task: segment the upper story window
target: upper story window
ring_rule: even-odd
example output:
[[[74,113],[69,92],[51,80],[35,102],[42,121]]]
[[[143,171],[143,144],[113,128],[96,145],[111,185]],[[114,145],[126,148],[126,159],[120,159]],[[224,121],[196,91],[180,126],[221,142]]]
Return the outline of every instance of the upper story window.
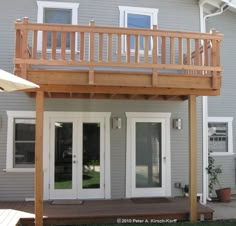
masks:
[[[233,150],[232,131],[232,122],[233,118],[231,117],[209,117],[208,120],[208,146],[209,152],[210,150],[213,155],[222,155],[233,154]]]
[[[7,154],[6,171],[23,172],[34,172],[35,154],[35,112],[11,111],[7,111],[8,118],[8,122],[7,145]]]
[[[135,28],[143,28],[152,29],[153,25],[157,25],[158,13],[158,9],[150,8],[133,7],[123,6],[119,6],[120,14],[120,26],[122,27]],[[141,51],[144,50],[144,37],[140,35],[139,40],[139,48]],[[131,36],[130,44],[131,48],[131,51],[135,49],[135,37]],[[123,52],[126,48],[126,41],[124,37],[122,41],[123,47]],[[148,49],[150,50],[152,49],[151,38],[149,38],[148,43]]]
[[[37,22],[40,23],[62,24],[77,24],[78,22],[78,9],[79,5],[78,3],[62,2],[39,1],[38,1],[37,0],[38,8],[38,17]],[[52,41],[52,32],[48,32],[47,41],[47,47],[51,49]],[[42,50],[42,33],[39,33],[38,42],[38,50]],[[57,48],[59,49],[61,45],[61,33],[57,31]],[[68,32],[66,35],[66,48],[69,49],[70,47],[70,35]]]

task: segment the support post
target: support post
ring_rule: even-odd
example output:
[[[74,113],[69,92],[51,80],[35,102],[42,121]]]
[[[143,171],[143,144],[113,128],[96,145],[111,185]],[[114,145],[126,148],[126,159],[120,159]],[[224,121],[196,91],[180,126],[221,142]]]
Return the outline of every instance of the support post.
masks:
[[[35,152],[35,225],[38,226],[43,226],[43,124],[44,104],[44,92],[42,91],[37,91],[36,96],[36,123]]]
[[[189,98],[189,197],[190,217],[190,222],[193,222],[192,223],[197,221],[197,117],[196,100],[196,96],[194,95],[190,95]]]

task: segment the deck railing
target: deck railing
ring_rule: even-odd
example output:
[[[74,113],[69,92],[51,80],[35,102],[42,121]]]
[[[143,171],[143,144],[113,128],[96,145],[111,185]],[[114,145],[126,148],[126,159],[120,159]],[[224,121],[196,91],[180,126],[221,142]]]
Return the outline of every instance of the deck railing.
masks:
[[[181,71],[184,73],[196,75],[197,74],[213,76],[219,74],[222,70],[220,63],[220,42],[224,36],[214,31],[210,33],[182,32],[178,31],[160,30],[155,26],[151,29],[142,29],[100,26],[95,26],[95,22],[92,20],[88,26],[80,25],[48,24],[29,23],[28,18],[24,18],[23,21],[17,20],[15,25],[16,33],[16,40],[15,63],[17,69],[20,65],[23,76],[29,65],[34,65],[59,66],[65,67],[72,66],[80,66],[87,67],[89,71],[89,83],[93,85],[94,79],[94,71],[96,67],[109,68],[131,68],[135,69],[140,68],[153,70],[153,84],[155,84],[156,78],[159,71]]]

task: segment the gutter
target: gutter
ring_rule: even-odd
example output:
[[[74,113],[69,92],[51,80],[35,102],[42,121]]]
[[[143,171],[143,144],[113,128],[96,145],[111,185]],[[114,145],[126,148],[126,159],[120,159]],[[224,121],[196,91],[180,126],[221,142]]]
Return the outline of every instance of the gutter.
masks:
[[[208,185],[208,175],[206,169],[208,166],[208,97],[203,95],[202,100],[202,113],[203,123],[202,127],[203,131],[202,130],[203,137],[203,141],[202,145],[203,151],[203,162],[202,166],[203,178],[203,194],[202,198],[203,204],[207,204],[207,200],[211,200],[209,196]],[[222,6],[218,11],[211,14],[208,14],[204,16],[204,11],[203,11],[206,1],[205,1],[201,3],[199,1],[200,19],[200,31],[202,32],[206,32],[206,19],[211,18],[209,17],[217,16],[221,14],[228,8],[231,1],[232,0],[230,0]],[[204,63],[204,58],[203,61]]]

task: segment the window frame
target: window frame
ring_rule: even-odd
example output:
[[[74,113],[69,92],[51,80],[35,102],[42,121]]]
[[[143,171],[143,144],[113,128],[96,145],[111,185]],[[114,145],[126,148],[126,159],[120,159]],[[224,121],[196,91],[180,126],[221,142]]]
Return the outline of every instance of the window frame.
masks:
[[[120,16],[120,27],[124,27],[128,28],[127,26],[128,18],[128,14],[136,14],[141,15],[150,16],[151,22],[150,20],[150,25],[151,25],[150,29],[152,29],[153,25],[158,25],[158,15],[159,9],[155,8],[136,7],[124,6],[119,6]],[[126,39],[124,38],[122,38],[122,53],[125,54],[126,52]],[[153,46],[152,41],[151,43],[151,49],[148,51],[150,55],[151,54]],[[142,50],[138,51],[142,54],[144,54],[144,51]],[[131,53],[134,53],[134,49],[131,49]],[[160,55],[159,51],[158,50],[158,55]]]
[[[211,152],[211,154],[209,155],[216,156],[221,156],[234,155],[235,153],[233,151],[233,129],[232,127],[233,117],[208,117],[207,128],[209,128],[208,125],[208,123],[227,123],[228,139],[228,150],[225,152]],[[208,151],[209,149],[209,144],[208,146]],[[209,141],[209,137],[208,135],[208,139]]]
[[[10,172],[33,172],[35,171],[35,167],[27,168],[15,168],[14,165],[14,135],[15,119],[35,119],[36,117],[36,116],[35,112],[31,111],[7,111],[8,122],[7,139],[7,144],[6,163],[6,169],[3,171]]]
[[[45,8],[64,9],[70,9],[72,12],[71,24],[74,25],[78,24],[78,13],[79,3],[65,2],[60,2],[42,1],[37,1],[38,10],[37,17],[37,23],[44,23],[44,10]],[[42,32],[38,32],[38,42],[37,49],[40,53],[42,49]],[[75,51],[78,51],[78,36],[76,32],[75,37]],[[57,51],[60,51],[60,49],[57,49]],[[66,50],[66,52],[67,52],[71,50]],[[49,50],[50,49],[46,50],[49,51]]]

